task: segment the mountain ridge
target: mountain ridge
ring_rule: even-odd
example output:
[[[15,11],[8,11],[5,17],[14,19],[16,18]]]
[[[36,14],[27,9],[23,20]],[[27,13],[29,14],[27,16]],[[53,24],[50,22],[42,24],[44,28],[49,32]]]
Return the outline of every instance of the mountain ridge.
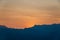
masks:
[[[52,26],[52,25],[55,25],[56,26],[56,25],[60,25],[60,24],[44,24],[44,25],[34,25],[35,26],[29,27],[29,28],[22,28],[22,29],[29,29],[29,28],[34,28],[34,27]],[[0,28],[11,28],[4,25],[0,25]],[[12,28],[12,29],[18,29],[18,28]],[[20,28],[21,29],[21,28]]]
[[[53,24],[51,25],[34,25],[34,26],[30,28],[20,29],[9,28],[3,25],[0,26],[0,40],[60,40],[60,24]]]

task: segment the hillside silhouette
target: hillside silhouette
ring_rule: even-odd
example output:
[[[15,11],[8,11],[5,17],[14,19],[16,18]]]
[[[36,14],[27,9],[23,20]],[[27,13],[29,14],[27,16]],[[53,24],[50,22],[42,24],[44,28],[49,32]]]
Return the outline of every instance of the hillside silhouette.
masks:
[[[7,28],[6,26],[2,25],[0,25],[0,40],[60,40],[60,24],[54,24],[50,25],[35,25],[32,27],[31,28],[19,29]]]

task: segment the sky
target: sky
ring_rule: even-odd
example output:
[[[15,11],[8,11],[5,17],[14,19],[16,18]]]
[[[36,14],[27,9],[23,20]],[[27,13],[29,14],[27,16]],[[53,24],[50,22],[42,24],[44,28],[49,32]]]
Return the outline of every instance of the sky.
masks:
[[[26,28],[31,27],[36,24],[37,25],[50,24],[56,23],[60,23],[60,1],[58,0],[0,0],[0,25],[5,25],[11,28]]]

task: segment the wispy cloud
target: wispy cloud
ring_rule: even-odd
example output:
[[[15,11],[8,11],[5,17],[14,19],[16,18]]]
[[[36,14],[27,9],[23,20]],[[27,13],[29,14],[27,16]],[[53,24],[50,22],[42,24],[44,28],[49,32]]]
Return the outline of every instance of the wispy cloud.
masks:
[[[13,26],[17,27],[15,26],[21,26],[25,27],[26,25],[26,27],[31,26],[35,24],[45,24],[56,23],[60,23],[60,5],[58,1],[59,0],[1,0],[0,3],[0,24],[9,25],[7,26],[15,27]]]

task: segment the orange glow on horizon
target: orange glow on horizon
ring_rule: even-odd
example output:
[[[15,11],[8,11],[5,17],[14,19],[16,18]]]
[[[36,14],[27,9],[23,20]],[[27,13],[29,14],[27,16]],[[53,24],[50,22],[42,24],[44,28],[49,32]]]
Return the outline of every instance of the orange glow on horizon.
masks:
[[[36,24],[42,25],[43,24],[47,24],[60,23],[60,4],[56,1],[58,0],[1,0],[0,3],[0,25],[4,25],[11,28],[26,28],[31,27]]]

